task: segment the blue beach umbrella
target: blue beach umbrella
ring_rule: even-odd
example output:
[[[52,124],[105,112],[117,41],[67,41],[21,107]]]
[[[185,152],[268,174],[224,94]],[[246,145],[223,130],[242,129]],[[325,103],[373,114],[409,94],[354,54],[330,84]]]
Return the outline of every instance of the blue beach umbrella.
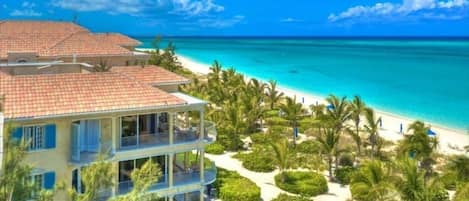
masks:
[[[435,136],[437,134],[435,132],[430,129],[427,131],[427,135],[431,136]]]
[[[330,103],[327,107],[327,109],[335,109],[335,107],[331,104]]]

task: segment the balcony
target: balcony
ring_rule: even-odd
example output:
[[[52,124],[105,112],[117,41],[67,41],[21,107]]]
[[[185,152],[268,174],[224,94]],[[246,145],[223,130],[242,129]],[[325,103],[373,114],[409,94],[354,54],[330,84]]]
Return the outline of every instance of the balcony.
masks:
[[[73,122],[71,126],[71,141],[70,145],[71,149],[70,159],[71,163],[78,164],[86,164],[90,163],[94,161],[99,157],[103,157],[103,159],[107,159],[112,157],[112,148],[111,137],[112,133],[111,124],[111,119],[93,119],[91,120],[82,120]]]
[[[169,132],[165,131],[167,132],[157,133],[142,132],[138,134],[134,134],[130,136],[121,137],[120,147],[118,151],[122,151],[155,147],[168,146],[170,145],[170,139]],[[187,127],[179,126],[174,126],[173,137],[173,145],[177,145],[194,143],[199,142],[200,130],[197,125],[193,124]],[[203,141],[206,143],[211,143],[215,141],[217,133],[216,129],[215,124],[211,122],[205,121],[204,125],[204,136]]]
[[[204,180],[205,181],[201,182],[200,177],[200,171],[196,170],[191,172],[182,172],[174,173],[173,180],[173,191],[167,191],[165,194],[165,190],[169,190],[169,185],[168,181],[158,183],[150,187],[149,192],[156,193],[160,193],[161,196],[166,196],[170,192],[174,192],[174,190],[178,192],[189,192],[197,189],[186,189],[185,187],[194,185],[199,187],[197,188],[201,188],[200,184],[201,185],[207,185],[213,183],[216,179],[217,170],[215,165],[211,162],[210,165],[205,168],[204,173]],[[120,195],[125,194],[131,191],[133,187],[132,181],[127,181],[125,182],[120,182],[118,185],[117,194]]]

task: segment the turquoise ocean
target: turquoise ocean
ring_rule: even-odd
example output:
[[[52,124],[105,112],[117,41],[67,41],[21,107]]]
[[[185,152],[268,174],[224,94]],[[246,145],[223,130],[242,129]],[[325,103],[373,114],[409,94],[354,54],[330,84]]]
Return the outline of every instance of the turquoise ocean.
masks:
[[[457,38],[274,38],[212,37],[174,37],[164,39],[172,41],[177,48],[176,52],[195,61],[209,65],[215,60],[221,62],[225,68],[234,67],[237,71],[262,80],[275,79],[282,86],[292,89],[321,96],[332,94],[351,97],[355,95],[360,95],[368,105],[383,111],[411,118],[420,119],[448,127],[467,130],[469,126],[469,39]],[[137,38],[143,42],[142,48],[151,48],[152,38]]]

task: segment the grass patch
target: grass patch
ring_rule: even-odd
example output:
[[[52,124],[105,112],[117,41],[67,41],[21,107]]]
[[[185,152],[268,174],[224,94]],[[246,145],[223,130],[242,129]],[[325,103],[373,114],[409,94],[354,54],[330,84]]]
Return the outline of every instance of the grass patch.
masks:
[[[282,176],[283,175],[279,174],[275,176],[275,183],[279,188],[291,193],[298,194],[309,197],[314,196],[328,192],[327,182],[323,175],[313,172],[303,172],[289,171],[283,173],[285,179],[282,183]]]
[[[219,189],[218,194],[219,198],[224,201],[237,201],[241,200],[246,201],[260,201],[260,189],[255,183],[248,179],[239,175],[239,174],[233,171],[229,171],[222,168],[218,168],[217,179],[213,186]]]

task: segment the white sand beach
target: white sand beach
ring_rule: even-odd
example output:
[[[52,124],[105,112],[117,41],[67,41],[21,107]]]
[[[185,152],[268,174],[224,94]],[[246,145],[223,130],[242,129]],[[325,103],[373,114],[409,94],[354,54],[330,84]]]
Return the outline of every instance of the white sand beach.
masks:
[[[445,154],[460,154],[464,153],[463,147],[469,145],[469,133],[466,131],[449,128],[428,122],[424,122],[431,125],[431,129],[435,132],[439,140],[439,152]],[[386,139],[396,141],[403,138],[403,135],[399,133],[400,131],[400,125],[402,122],[404,133],[407,129],[407,126],[415,120],[386,112],[382,111],[377,111],[377,116],[382,118],[383,126],[380,130],[380,135]],[[285,95],[292,96],[296,96],[298,101],[303,101],[304,97],[304,104],[308,105],[325,102],[324,97],[316,96],[312,94],[302,92],[282,86],[282,83],[279,83],[279,90],[283,91]],[[184,67],[196,73],[203,74],[208,74],[210,66],[195,61],[189,58],[179,55],[178,58]]]

